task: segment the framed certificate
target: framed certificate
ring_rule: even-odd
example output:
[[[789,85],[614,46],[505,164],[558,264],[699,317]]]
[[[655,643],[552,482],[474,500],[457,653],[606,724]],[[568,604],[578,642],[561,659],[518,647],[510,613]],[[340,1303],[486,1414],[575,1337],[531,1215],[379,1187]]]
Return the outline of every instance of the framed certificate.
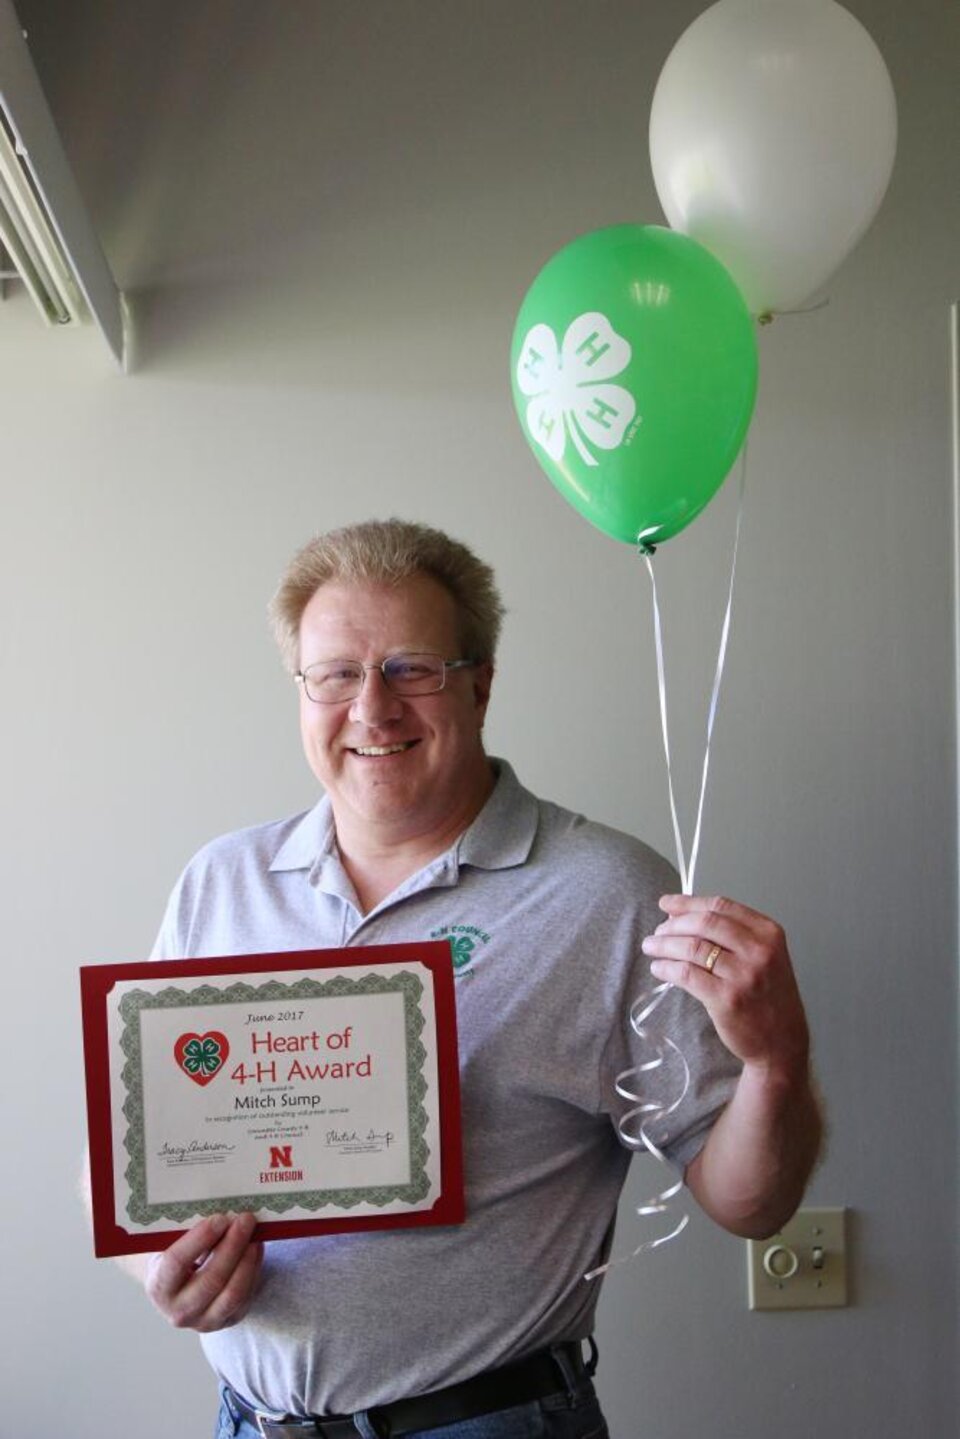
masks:
[[[202,1216],[234,1209],[256,1212],[261,1237],[270,1239],[398,1226],[459,1223],[464,1218],[456,1023],[450,943],[429,943],[83,967],[81,981],[95,1250],[101,1256],[161,1249]]]

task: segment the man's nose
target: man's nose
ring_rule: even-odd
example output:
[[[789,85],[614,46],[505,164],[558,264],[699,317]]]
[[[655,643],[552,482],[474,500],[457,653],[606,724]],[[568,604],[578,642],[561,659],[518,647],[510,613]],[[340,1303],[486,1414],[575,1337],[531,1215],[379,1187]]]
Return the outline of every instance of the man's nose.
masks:
[[[402,713],[403,707],[401,699],[390,690],[379,667],[372,667],[365,670],[360,693],[352,702],[350,712],[350,719],[371,726],[398,719]]]

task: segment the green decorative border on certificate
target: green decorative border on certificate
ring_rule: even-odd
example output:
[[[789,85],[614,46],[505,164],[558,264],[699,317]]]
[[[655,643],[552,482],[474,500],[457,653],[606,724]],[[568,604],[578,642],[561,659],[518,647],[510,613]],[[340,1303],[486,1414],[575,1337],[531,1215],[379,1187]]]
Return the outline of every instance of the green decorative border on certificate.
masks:
[[[273,979],[259,986],[237,981],[224,990],[205,983],[189,991],[172,986],[156,992],[137,989],[126,992],[118,1007],[123,1024],[120,1046],[127,1059],[121,1077],[127,1094],[122,1110],[129,1124],[123,1144],[131,1159],[125,1173],[130,1190],[126,1211],[131,1221],[144,1226],[166,1219],[179,1223],[227,1209],[266,1211],[280,1215],[294,1208],[315,1212],[331,1205],[348,1211],[363,1202],[381,1207],[395,1201],[412,1205],[427,1197],[430,1185],[426,1167],[430,1152],[425,1137],[428,1119],[423,1100],[428,1088],[422,1072],[427,1053],[419,1037],[425,1024],[419,1003],[423,990],[421,979],[407,970],[390,976],[369,973],[356,980],[341,974],[322,982],[307,977],[289,985]],[[407,1068],[410,1177],[407,1183],[376,1187],[228,1196],[210,1199],[149,1204],[146,1191],[145,1132],[140,1014],[145,1009],[169,1009],[222,1004],[379,995],[400,992],[404,1001]]]

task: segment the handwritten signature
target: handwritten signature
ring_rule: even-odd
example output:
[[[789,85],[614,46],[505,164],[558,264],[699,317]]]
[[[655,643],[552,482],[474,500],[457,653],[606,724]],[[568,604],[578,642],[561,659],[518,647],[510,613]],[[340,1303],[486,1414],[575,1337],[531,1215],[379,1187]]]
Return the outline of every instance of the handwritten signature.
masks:
[[[335,1129],[326,1130],[325,1142],[328,1147],[365,1146],[374,1146],[378,1148],[388,1148],[395,1140],[395,1134],[391,1131],[378,1132],[371,1129],[363,1136],[355,1130]]]
[[[165,1141],[157,1152],[159,1157],[173,1157],[182,1161],[188,1155],[197,1154],[232,1153],[236,1146],[222,1142],[193,1140],[184,1145],[170,1144]]]

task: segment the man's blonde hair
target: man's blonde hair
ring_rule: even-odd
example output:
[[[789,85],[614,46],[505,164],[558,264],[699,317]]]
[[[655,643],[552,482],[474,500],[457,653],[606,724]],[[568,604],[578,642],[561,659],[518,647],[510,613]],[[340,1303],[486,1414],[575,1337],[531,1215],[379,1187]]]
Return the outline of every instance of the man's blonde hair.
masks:
[[[319,587],[331,581],[395,585],[420,574],[429,576],[443,586],[455,601],[461,657],[481,661],[493,661],[504,611],[491,568],[476,557],[468,547],[439,530],[394,518],[384,521],[368,521],[317,535],[295,554],[284,573],[269,606],[271,624],[285,664],[292,674],[299,666],[299,627],[304,610]]]

